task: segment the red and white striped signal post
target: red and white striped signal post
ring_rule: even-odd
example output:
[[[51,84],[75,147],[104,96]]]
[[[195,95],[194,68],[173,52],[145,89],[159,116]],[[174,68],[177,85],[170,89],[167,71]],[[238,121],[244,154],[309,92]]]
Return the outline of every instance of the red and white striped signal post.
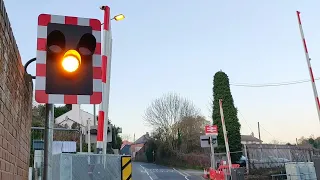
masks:
[[[97,152],[100,153],[106,154],[107,148],[107,138],[108,120],[109,98],[110,91],[111,59],[111,46],[112,42],[111,35],[111,24],[110,11],[110,7],[106,6],[102,6],[101,8],[104,12],[103,34],[102,49],[102,68],[103,98],[102,102],[99,107],[98,121],[97,144]]]

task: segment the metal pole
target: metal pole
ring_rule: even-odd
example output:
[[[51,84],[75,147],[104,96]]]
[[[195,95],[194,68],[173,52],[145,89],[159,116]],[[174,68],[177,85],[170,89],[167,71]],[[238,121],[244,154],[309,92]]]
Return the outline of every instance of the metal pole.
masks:
[[[247,148],[246,144],[244,144],[244,151],[246,159],[245,162],[246,160],[246,173],[249,174],[249,162]]]
[[[260,128],[260,124],[258,121],[258,132],[260,143],[259,142],[260,146],[259,144],[260,152],[259,150],[260,154],[260,160],[262,160],[262,147],[261,143],[262,145],[261,139]]]
[[[210,140],[211,154],[211,167],[212,169],[216,169],[216,165],[215,160],[214,149],[212,141],[213,142],[212,136],[210,136]]]
[[[96,119],[97,121],[96,116],[96,105],[94,103],[93,108],[93,112],[94,120],[93,118],[94,122],[93,120],[94,126],[96,126]]]
[[[216,169],[215,153],[214,151],[213,142],[212,136],[210,136],[210,141],[211,155],[211,167],[212,169]],[[212,118],[212,125],[214,125],[214,121],[213,123],[214,120]]]
[[[232,166],[231,162],[230,151],[229,147],[227,134],[224,118],[222,103],[222,99],[219,99],[220,111],[221,119],[223,130],[224,137],[226,150],[227,157],[229,169],[230,175],[231,173]],[[232,178],[231,175],[230,177]]]
[[[261,138],[260,129],[260,125],[258,121],[258,132],[260,143],[261,145]]]
[[[45,139],[44,146],[45,144],[44,151],[44,180],[52,180],[52,150],[53,134],[54,116],[54,105],[52,104],[46,104],[46,112],[45,131]]]
[[[112,39],[111,28],[110,17],[109,19],[109,29],[108,38],[106,42],[107,43],[105,49],[107,53],[107,57],[110,59],[107,62],[107,79],[105,91],[105,109],[104,126],[105,132],[103,138],[103,154],[107,154],[108,144],[108,132],[107,132],[109,124],[109,120],[108,116],[109,112],[109,106],[110,88],[111,70],[111,53]]]
[[[62,128],[52,128],[53,130],[62,131],[76,131],[80,133],[80,130],[76,129],[72,129]],[[46,128],[42,127],[31,127],[32,130],[43,130]]]
[[[80,136],[80,140],[79,138],[80,144],[80,152],[82,152],[82,141],[83,143],[82,137],[81,126],[78,131]]]
[[[91,144],[90,135],[91,137],[90,128],[90,117],[87,121],[87,125],[88,131],[87,135],[88,137],[87,136],[88,144],[88,153],[92,152],[91,151]]]
[[[310,76],[312,87],[314,95],[314,97],[316,105],[318,116],[319,122],[320,120],[320,104],[317,91],[316,86],[312,69],[310,61],[312,59],[310,59],[307,47],[306,42],[304,35],[304,34],[300,17],[300,12],[298,11],[296,11],[299,25],[300,32],[303,44],[303,45],[305,52],[305,57],[307,62],[309,74]]]

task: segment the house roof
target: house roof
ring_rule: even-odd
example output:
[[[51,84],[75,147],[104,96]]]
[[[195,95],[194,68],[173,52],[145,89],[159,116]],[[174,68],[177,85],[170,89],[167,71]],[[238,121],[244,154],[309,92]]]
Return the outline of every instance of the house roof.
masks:
[[[71,121],[75,123],[76,123],[80,124],[78,122],[72,119],[70,119],[67,115],[66,118],[62,121],[57,124],[57,125],[61,125],[63,123],[67,121]],[[80,126],[83,126],[81,123]],[[63,115],[64,115],[64,114],[63,113]],[[62,115],[61,114],[61,116],[62,116]],[[59,117],[60,117],[60,116],[59,115]]]
[[[121,148],[120,149],[124,148],[123,147],[127,145],[131,145],[133,143],[126,140],[125,139],[122,143]]]
[[[75,104],[73,104],[71,110],[63,114],[56,118],[55,119],[55,123],[64,123],[72,121],[82,125],[83,126],[87,126],[87,119],[89,119],[93,120],[94,118],[93,114],[90,113],[81,109],[79,105]],[[95,124],[93,123],[98,121],[92,121],[91,121],[91,124]],[[68,119],[66,121],[66,118],[70,118]]]
[[[143,135],[134,142],[133,144],[143,144],[147,142],[150,138],[148,131],[145,135]]]
[[[251,135],[241,135],[241,141],[245,141],[260,142],[264,142],[255,137]]]
[[[122,154],[129,155],[131,154],[130,151],[131,153],[130,149],[131,145],[127,144],[125,145],[120,149],[120,153]]]

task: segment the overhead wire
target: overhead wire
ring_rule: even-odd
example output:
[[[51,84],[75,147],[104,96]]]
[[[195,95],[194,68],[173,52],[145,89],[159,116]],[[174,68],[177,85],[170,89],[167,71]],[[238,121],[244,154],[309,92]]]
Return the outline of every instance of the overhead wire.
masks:
[[[246,119],[243,115],[239,110],[238,108],[238,110],[239,114],[243,117],[242,118],[245,122],[248,127],[253,134],[253,131],[251,127],[248,123]]]
[[[275,139],[273,140],[276,140],[280,142],[278,138],[277,138],[264,128],[261,124],[260,122],[260,128],[261,128],[271,136]]]
[[[283,86],[299,84],[309,82],[312,80],[304,79],[306,80],[287,81],[287,82],[268,83],[262,84],[256,84],[240,83],[230,83],[231,86],[248,87],[253,87],[251,88],[257,87],[255,88],[262,87],[268,87]],[[316,80],[320,80],[320,77],[316,78],[314,79]]]
[[[231,86],[248,87],[254,88],[263,87],[270,87],[283,86],[299,84],[309,82],[312,80],[306,79],[304,80],[289,81],[285,82],[269,83],[261,84],[257,84],[239,83],[230,83]],[[239,114],[242,116],[242,117],[246,124],[252,132],[253,132],[252,128],[250,126],[243,115],[242,114],[238,109]],[[266,132],[270,135],[276,140],[278,140],[279,139],[274,136],[268,131],[260,124],[260,127]],[[320,80],[320,77],[314,79],[316,82],[316,80]]]

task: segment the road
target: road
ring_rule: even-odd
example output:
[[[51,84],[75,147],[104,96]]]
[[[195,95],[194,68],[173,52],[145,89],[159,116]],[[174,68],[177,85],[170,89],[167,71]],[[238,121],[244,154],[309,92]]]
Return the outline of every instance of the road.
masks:
[[[158,165],[154,164],[148,163],[133,162],[132,171],[132,179],[135,180],[204,180],[201,176],[201,171],[193,171],[181,170]]]

